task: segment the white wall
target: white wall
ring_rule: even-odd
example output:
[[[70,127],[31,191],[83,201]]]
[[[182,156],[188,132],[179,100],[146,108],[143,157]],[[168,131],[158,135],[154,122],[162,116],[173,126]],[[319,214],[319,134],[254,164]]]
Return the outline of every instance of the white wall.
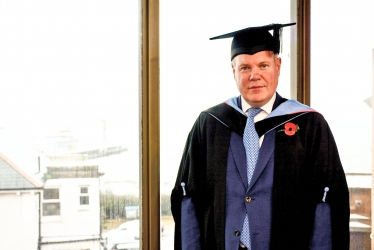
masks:
[[[100,213],[99,178],[73,178],[71,179],[52,179],[47,181],[44,188],[59,188],[60,192],[60,216],[42,216],[42,226],[41,228],[42,242],[71,241],[90,239],[100,237]],[[82,206],[79,199],[81,186],[87,186],[89,191],[89,205]],[[43,244],[41,249],[76,249],[70,247],[66,248],[67,244],[65,243],[58,246],[57,248],[56,244]],[[87,241],[73,244],[74,246],[85,245],[85,249],[97,249],[92,247],[92,245],[98,246],[99,242],[92,243],[94,242]]]
[[[51,244],[43,245],[41,246],[41,250],[89,250],[102,250],[100,246],[99,242],[95,242],[91,241],[92,242],[78,242],[59,244]]]
[[[0,249],[37,249],[39,233],[39,223],[38,217],[39,202],[38,204],[39,197],[37,192],[25,191],[18,194],[16,192],[10,193],[4,193],[0,192]]]

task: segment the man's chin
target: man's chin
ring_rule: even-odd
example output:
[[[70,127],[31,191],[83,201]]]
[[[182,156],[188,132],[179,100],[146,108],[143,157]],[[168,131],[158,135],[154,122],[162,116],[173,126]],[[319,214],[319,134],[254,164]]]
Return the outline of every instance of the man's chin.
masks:
[[[244,98],[249,105],[251,105],[251,107],[260,107],[266,104],[266,102],[265,98],[259,97],[255,98],[251,97],[252,98]]]

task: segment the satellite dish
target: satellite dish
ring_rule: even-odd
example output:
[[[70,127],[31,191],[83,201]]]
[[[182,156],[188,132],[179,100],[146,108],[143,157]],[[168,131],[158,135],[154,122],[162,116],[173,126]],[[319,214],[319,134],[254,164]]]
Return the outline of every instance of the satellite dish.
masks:
[[[372,107],[372,96],[368,98],[363,101],[370,107]]]

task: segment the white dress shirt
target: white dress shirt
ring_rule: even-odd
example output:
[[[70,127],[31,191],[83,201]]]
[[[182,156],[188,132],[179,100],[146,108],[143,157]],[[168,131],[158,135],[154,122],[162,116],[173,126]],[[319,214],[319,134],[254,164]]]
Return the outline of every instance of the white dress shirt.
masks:
[[[276,97],[276,93],[274,93],[272,97],[269,101],[269,102],[264,105],[261,107],[262,111],[254,117],[254,121],[255,123],[264,119],[271,113]],[[250,106],[244,99],[242,95],[241,97],[242,105],[242,109],[248,117],[248,109],[251,108],[251,104]],[[259,143],[260,147],[261,147],[264,137],[264,135],[259,138]]]

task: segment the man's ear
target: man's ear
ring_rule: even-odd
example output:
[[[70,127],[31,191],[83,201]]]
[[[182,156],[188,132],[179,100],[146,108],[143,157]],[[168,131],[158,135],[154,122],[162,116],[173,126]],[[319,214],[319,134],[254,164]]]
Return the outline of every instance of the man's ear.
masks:
[[[235,67],[234,63],[231,63],[233,75],[235,80]]]
[[[276,66],[278,70],[278,75],[280,75],[280,72],[282,60],[281,57],[278,57],[276,61]]]

